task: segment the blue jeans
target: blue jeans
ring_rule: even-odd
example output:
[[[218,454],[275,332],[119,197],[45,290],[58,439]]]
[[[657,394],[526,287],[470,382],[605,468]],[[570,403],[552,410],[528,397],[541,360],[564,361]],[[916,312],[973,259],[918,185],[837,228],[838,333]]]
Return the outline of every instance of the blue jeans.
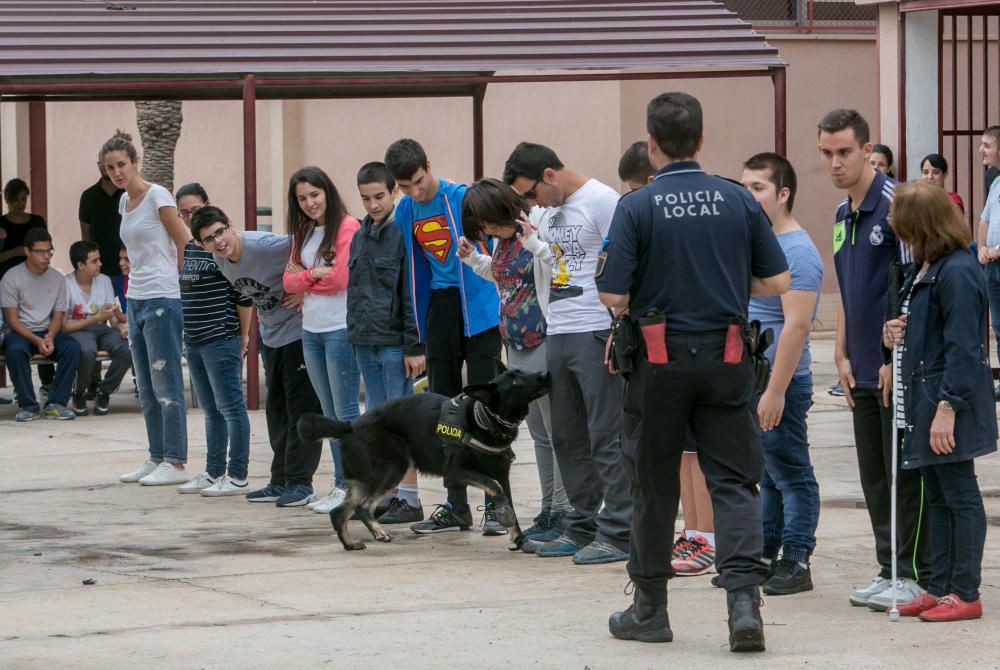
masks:
[[[354,345],[354,352],[365,386],[365,409],[368,413],[388,400],[412,394],[412,383],[405,375],[404,352],[402,346],[366,345]]]
[[[360,415],[358,404],[360,377],[352,348],[347,339],[347,329],[320,333],[303,332],[302,343],[303,355],[309,378],[316,392],[325,416],[343,421],[352,421]],[[339,441],[331,439],[330,444],[334,462],[334,484],[340,488],[345,485]]]
[[[806,418],[812,403],[813,384],[811,373],[792,377],[785,394],[785,406],[779,425],[762,435],[765,469],[760,488],[763,517],[764,557],[775,558],[780,547],[784,559],[807,563],[816,543],[815,532],[818,524],[820,505],[819,489],[809,457]]]
[[[147,431],[150,459],[154,461],[181,464],[187,461],[186,413],[181,360],[182,314],[181,300],[177,298],[131,299],[128,313],[129,341],[140,400]]]
[[[920,468],[930,513],[929,520],[931,555],[930,577],[926,588],[932,596],[939,597],[954,593],[965,602],[978,601],[981,578],[981,569],[987,526],[986,516],[974,468],[974,460],[945,463]]]
[[[207,447],[207,474],[216,479],[227,472],[227,444],[229,448],[228,474],[232,479],[243,480],[247,478],[248,468],[250,426],[241,383],[241,341],[239,335],[204,343],[187,345],[186,354],[191,382],[204,412]]]
[[[7,366],[14,384],[18,404],[21,409],[38,412],[40,408],[33,386],[30,365],[31,358],[39,352],[33,343],[15,332],[8,332],[3,340],[3,350],[7,359]],[[49,358],[56,362],[55,376],[49,390],[48,402],[65,406],[68,402],[80,359],[80,345],[71,335],[59,332],[54,339],[54,351]],[[48,331],[43,330],[33,333],[39,337],[44,338]]]

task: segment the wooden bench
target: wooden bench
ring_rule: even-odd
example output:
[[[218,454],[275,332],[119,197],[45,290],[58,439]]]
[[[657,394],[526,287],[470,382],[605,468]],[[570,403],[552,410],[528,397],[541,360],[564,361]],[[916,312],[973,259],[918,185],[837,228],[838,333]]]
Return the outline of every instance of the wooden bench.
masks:
[[[6,362],[6,357],[0,353],[0,388],[7,388]],[[48,363],[55,365],[55,362],[41,355],[34,355],[28,364],[33,366],[37,366],[41,364]],[[190,399],[188,400],[189,407],[198,408],[198,402],[192,383],[189,390]],[[97,362],[110,362],[113,358],[105,351],[98,351],[96,359]]]
[[[7,386],[6,379],[6,356],[0,353],[0,388],[4,388]],[[47,358],[37,353],[29,362],[30,365],[35,366],[42,364],[49,363],[55,366],[55,361]],[[96,359],[99,362],[107,362],[112,360],[110,355],[105,351],[98,351]]]

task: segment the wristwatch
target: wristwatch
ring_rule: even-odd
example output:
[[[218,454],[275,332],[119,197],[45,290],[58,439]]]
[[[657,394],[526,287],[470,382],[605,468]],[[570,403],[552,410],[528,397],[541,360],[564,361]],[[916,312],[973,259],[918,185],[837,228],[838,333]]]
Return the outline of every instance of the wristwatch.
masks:
[[[943,409],[954,412],[954,408],[951,403],[947,400],[942,400],[938,401],[937,406],[939,409]]]

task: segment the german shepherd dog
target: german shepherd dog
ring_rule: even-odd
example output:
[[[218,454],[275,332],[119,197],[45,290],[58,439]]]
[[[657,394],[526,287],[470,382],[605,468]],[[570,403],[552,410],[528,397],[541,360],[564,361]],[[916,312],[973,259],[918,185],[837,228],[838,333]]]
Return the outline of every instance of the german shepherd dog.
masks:
[[[524,541],[513,507],[509,476],[513,453],[511,445],[517,436],[518,426],[527,415],[530,402],[550,392],[551,380],[549,373],[529,373],[512,369],[501,373],[488,384],[467,386],[461,396],[451,399],[438,394],[426,393],[394,399],[348,423],[313,414],[304,415],[299,421],[298,430],[303,439],[310,442],[330,438],[340,439],[344,476],[349,485],[346,501],[330,513],[331,522],[345,550],[365,550],[365,543],[352,539],[346,524],[355,514],[377,541],[389,542],[392,538],[373,516],[373,509],[386,493],[397,485],[411,464],[422,474],[443,477],[455,483],[477,487],[493,497],[497,520],[505,527],[515,529],[513,540],[516,550]]]

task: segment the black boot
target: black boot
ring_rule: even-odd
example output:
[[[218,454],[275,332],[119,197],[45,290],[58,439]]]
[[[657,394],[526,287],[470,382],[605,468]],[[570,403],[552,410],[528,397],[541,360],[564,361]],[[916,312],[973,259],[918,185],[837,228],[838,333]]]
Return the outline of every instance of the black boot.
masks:
[[[636,587],[633,602],[624,612],[614,612],[609,619],[609,629],[614,638],[625,640],[634,640],[642,642],[672,642],[672,637],[666,605],[666,595],[664,587],[663,599],[656,604],[650,594]]]
[[[757,585],[733,591],[727,593],[727,604],[729,616],[730,648],[732,652],[757,651],[765,651],[763,624],[760,614],[760,593]]]

